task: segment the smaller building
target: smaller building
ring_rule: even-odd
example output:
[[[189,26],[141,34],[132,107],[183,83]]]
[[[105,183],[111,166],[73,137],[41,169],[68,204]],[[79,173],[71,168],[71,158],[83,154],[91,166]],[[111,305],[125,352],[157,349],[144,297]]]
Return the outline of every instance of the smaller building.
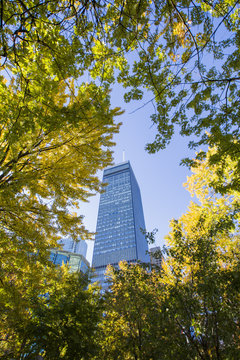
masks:
[[[86,259],[82,254],[73,253],[65,250],[52,249],[50,255],[50,259],[53,263],[53,264],[61,266],[63,264],[69,265],[70,271],[71,272],[81,272],[84,274],[88,273],[90,266],[89,262]]]
[[[59,245],[61,245],[61,249],[67,251],[71,253],[81,254],[82,255],[86,258],[87,250],[87,242],[81,239],[79,241],[75,241],[71,238],[70,237],[68,238],[64,238],[58,241]]]
[[[160,269],[162,265],[162,254],[161,250],[159,246],[151,248],[150,247],[149,253],[150,251],[150,259],[152,268],[158,268]]]

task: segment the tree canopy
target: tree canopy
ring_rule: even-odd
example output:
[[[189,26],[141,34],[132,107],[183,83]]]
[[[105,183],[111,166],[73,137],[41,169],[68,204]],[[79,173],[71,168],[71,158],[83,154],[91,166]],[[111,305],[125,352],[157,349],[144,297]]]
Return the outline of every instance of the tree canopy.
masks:
[[[125,101],[142,99],[145,91],[153,94],[154,113],[151,118],[157,129],[156,140],[147,146],[148,151],[153,152],[165,147],[170,140],[176,128],[184,135],[196,135],[191,141],[190,146],[205,144],[218,147],[218,156],[222,158],[226,152],[234,158],[238,152],[239,86],[240,77],[239,70],[239,10],[238,1],[217,1],[212,2],[187,0],[173,1],[104,1],[32,1],[8,1],[1,5],[1,40],[2,68],[21,74],[21,81],[27,84],[37,80],[36,73],[47,74],[56,81],[72,77],[77,78],[88,73],[93,81],[109,88],[115,80],[131,90],[125,94]]]
[[[214,149],[207,154],[199,151],[195,164],[199,167],[189,186],[200,199],[201,204],[191,204],[188,213],[172,224],[173,229],[170,235],[169,259],[166,263],[163,276],[156,283],[156,290],[167,286],[166,297],[154,299],[159,305],[158,315],[175,336],[177,346],[165,356],[177,357],[183,342],[190,350],[189,356],[198,356],[205,359],[224,356],[234,357],[238,350],[238,313],[239,298],[236,294],[239,262],[238,234],[239,210],[239,104],[240,59],[239,2],[230,0],[209,2],[186,0],[175,1],[145,0],[88,0],[84,1],[60,0],[0,0],[0,115],[0,226],[1,264],[0,271],[1,339],[1,350],[6,357],[6,343],[12,345],[17,326],[28,322],[33,294],[47,294],[59,273],[48,262],[48,250],[56,245],[59,238],[66,235],[76,238],[89,236],[82,223],[82,217],[72,212],[80,200],[86,201],[90,194],[102,188],[96,172],[111,163],[112,136],[119,128],[114,118],[122,113],[119,108],[111,109],[110,92],[115,81],[126,88],[125,100],[143,100],[146,92],[152,99],[154,112],[151,118],[156,127],[156,140],[146,148],[150,153],[166,147],[177,128],[182,135],[191,136],[190,146],[210,145]],[[130,338],[135,338],[134,352],[128,352],[133,358],[146,356],[139,349],[139,329],[130,331],[127,323],[128,340],[122,335],[126,347]],[[139,270],[140,281],[135,284],[145,305],[148,294],[141,290],[147,274]],[[143,344],[156,329],[151,323],[145,323],[143,329]],[[228,319],[229,336],[223,333],[224,322],[223,315]],[[213,200],[207,192],[213,188],[224,195],[215,195]],[[151,310],[143,312],[144,319],[153,319]],[[182,304],[187,304],[192,313],[188,314]],[[69,293],[64,279],[63,288]],[[205,282],[210,288],[210,293],[206,291]],[[134,317],[138,307],[132,309]],[[205,156],[206,162],[199,162]],[[178,338],[179,330],[183,337]]]
[[[64,11],[64,2],[14,1],[1,1],[0,6],[0,36],[1,70],[0,87],[1,97],[0,112],[1,116],[0,133],[1,138],[0,147],[0,254],[1,258],[0,277],[1,289],[0,293],[1,315],[1,350],[5,357],[14,341],[17,348],[16,326],[23,326],[32,308],[31,297],[48,293],[50,284],[58,279],[58,272],[49,263],[49,249],[56,247],[58,238],[68,235],[74,239],[89,236],[82,223],[82,216],[74,213],[73,208],[77,208],[79,201],[86,201],[90,194],[99,190],[101,184],[95,173],[111,163],[112,136],[120,127],[112,119],[120,113],[119,109],[111,109],[110,104],[109,90],[107,85],[83,81],[77,85],[76,80],[88,67],[87,59],[80,71],[77,57],[81,54],[74,50],[73,40],[63,25],[71,18],[67,8],[72,8],[70,1]]]
[[[79,273],[69,273],[68,268],[66,267],[51,268],[45,264],[45,273],[40,269],[38,261],[36,268],[41,278],[41,287],[37,281],[36,274],[24,276],[25,284],[24,290],[15,283],[15,297],[5,299],[5,306],[1,308],[2,321],[0,327],[1,340],[0,343],[0,359],[37,359],[40,354],[43,359],[91,359],[98,351],[98,344],[96,340],[97,325],[101,318],[102,312],[102,302],[99,295],[99,290],[97,287],[89,286],[88,279]]]
[[[238,103],[239,59],[239,8],[237,2],[222,1],[213,3],[186,1],[115,1],[111,2],[99,1],[76,2],[68,1],[30,1],[1,1],[0,45],[1,61],[1,114],[2,118],[1,133],[1,166],[0,185],[6,196],[1,209],[4,216],[5,235],[17,230],[14,223],[21,210],[21,217],[27,216],[28,221],[22,218],[21,224],[40,224],[42,238],[46,232],[49,239],[51,230],[75,235],[81,219],[68,214],[69,206],[75,206],[77,201],[86,199],[90,190],[99,190],[99,181],[93,175],[111,161],[109,149],[112,135],[119,127],[113,123],[114,116],[120,114],[119,109],[110,109],[110,89],[115,79],[126,88],[132,88],[125,96],[126,101],[142,98],[145,90],[153,92],[156,112],[151,118],[157,127],[156,141],[146,147],[151,153],[165,146],[173,135],[175,124],[180,126],[181,135],[195,135],[200,137],[199,141],[191,140],[192,145],[206,144],[215,145],[217,150],[210,161],[222,161],[223,167],[228,156],[237,163],[235,171],[237,180],[239,171],[238,154],[239,149],[238,132],[239,107]]]
[[[149,20],[149,31],[147,41],[138,47],[139,60],[135,60],[132,72],[123,79],[124,86],[131,86],[132,90],[126,95],[126,100],[144,98],[144,88],[154,93],[152,101],[155,106],[155,111],[151,118],[157,129],[157,134],[154,142],[147,145],[147,150],[151,153],[163,148],[169,143],[176,129],[184,136],[191,136],[189,146],[196,147],[203,145],[217,146],[217,152],[212,160],[216,162],[223,159],[227,153],[233,159],[238,159],[239,147],[239,103],[238,105],[240,74],[239,41],[239,1],[187,1],[154,1],[151,7],[152,11]]]
[[[187,186],[191,194],[195,196],[195,202],[191,202],[188,211],[177,220],[173,220],[171,226],[172,230],[168,236],[161,270],[146,271],[138,264],[119,264],[119,269],[110,269],[110,290],[106,297],[106,312],[101,325],[101,349],[107,359],[148,359],[154,360],[175,358],[179,359],[199,359],[203,360],[218,359],[236,359],[239,355],[239,280],[240,276],[239,267],[239,207],[240,203],[239,193],[234,190],[227,195],[221,196],[214,191],[210,184],[217,178],[218,165],[209,167],[208,159],[199,163],[192,176],[188,179]],[[229,162],[228,168],[225,173],[226,179],[231,181],[233,163]],[[215,150],[211,150],[209,157],[213,155]]]

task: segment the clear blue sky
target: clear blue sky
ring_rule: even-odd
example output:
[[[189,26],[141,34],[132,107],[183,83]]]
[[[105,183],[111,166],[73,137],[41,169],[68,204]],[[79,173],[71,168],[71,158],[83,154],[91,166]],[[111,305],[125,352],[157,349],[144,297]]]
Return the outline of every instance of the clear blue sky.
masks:
[[[130,161],[141,191],[146,227],[147,231],[151,231],[158,227],[157,240],[156,244],[161,246],[165,243],[163,238],[169,233],[169,221],[173,218],[177,218],[185,212],[190,201],[190,194],[184,189],[183,184],[191,173],[187,168],[179,165],[181,158],[188,156],[193,156],[194,153],[187,148],[188,138],[182,138],[177,133],[171,144],[165,149],[156,154],[152,155],[148,154],[144,149],[146,143],[154,139],[155,130],[151,123],[150,116],[153,110],[151,104],[144,107],[133,113],[132,112],[143,104],[143,102],[133,102],[129,104],[124,104],[121,90],[118,87],[117,91],[113,90],[112,95],[112,106],[120,106],[125,109],[125,113],[117,119],[123,123],[119,134],[115,135],[115,141],[117,145],[114,149],[114,159],[115,163],[122,162],[123,157],[122,154],[125,149],[125,159]],[[83,204],[80,209],[80,213],[85,215],[84,222],[89,231],[96,231],[97,216],[99,199],[99,194],[91,199],[88,204]],[[89,245],[87,257],[91,262],[93,247],[92,241]]]

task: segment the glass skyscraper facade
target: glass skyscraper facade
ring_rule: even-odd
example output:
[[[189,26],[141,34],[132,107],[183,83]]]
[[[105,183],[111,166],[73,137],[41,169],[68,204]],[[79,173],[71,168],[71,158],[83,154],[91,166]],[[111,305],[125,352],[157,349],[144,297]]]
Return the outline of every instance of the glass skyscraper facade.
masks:
[[[111,264],[115,266],[123,259],[129,262],[135,262],[138,260],[149,263],[150,259],[147,253],[148,249],[147,242],[140,229],[141,228],[145,229],[145,224],[142,205],[140,190],[129,161],[118,165],[105,169],[103,175],[103,182],[107,184],[105,192],[101,194],[99,208],[92,266],[95,270],[95,275],[93,281],[99,281],[103,288],[105,279],[104,275],[107,265]]]

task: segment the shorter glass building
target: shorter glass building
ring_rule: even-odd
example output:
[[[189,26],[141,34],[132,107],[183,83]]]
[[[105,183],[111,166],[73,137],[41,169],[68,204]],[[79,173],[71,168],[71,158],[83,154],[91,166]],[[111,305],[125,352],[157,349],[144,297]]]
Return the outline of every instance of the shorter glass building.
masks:
[[[70,237],[68,238],[64,238],[58,241],[59,245],[61,245],[61,249],[67,251],[71,253],[81,254],[82,255],[86,258],[87,250],[87,242],[81,239],[79,241],[75,241],[71,238]]]
[[[50,261],[51,261],[56,265],[60,266],[63,264],[69,265],[70,271],[71,272],[77,272],[81,271],[84,274],[88,273],[89,269],[90,269],[90,265],[89,263],[83,255],[74,253],[68,251],[62,250],[58,250],[52,249],[50,255]]]

